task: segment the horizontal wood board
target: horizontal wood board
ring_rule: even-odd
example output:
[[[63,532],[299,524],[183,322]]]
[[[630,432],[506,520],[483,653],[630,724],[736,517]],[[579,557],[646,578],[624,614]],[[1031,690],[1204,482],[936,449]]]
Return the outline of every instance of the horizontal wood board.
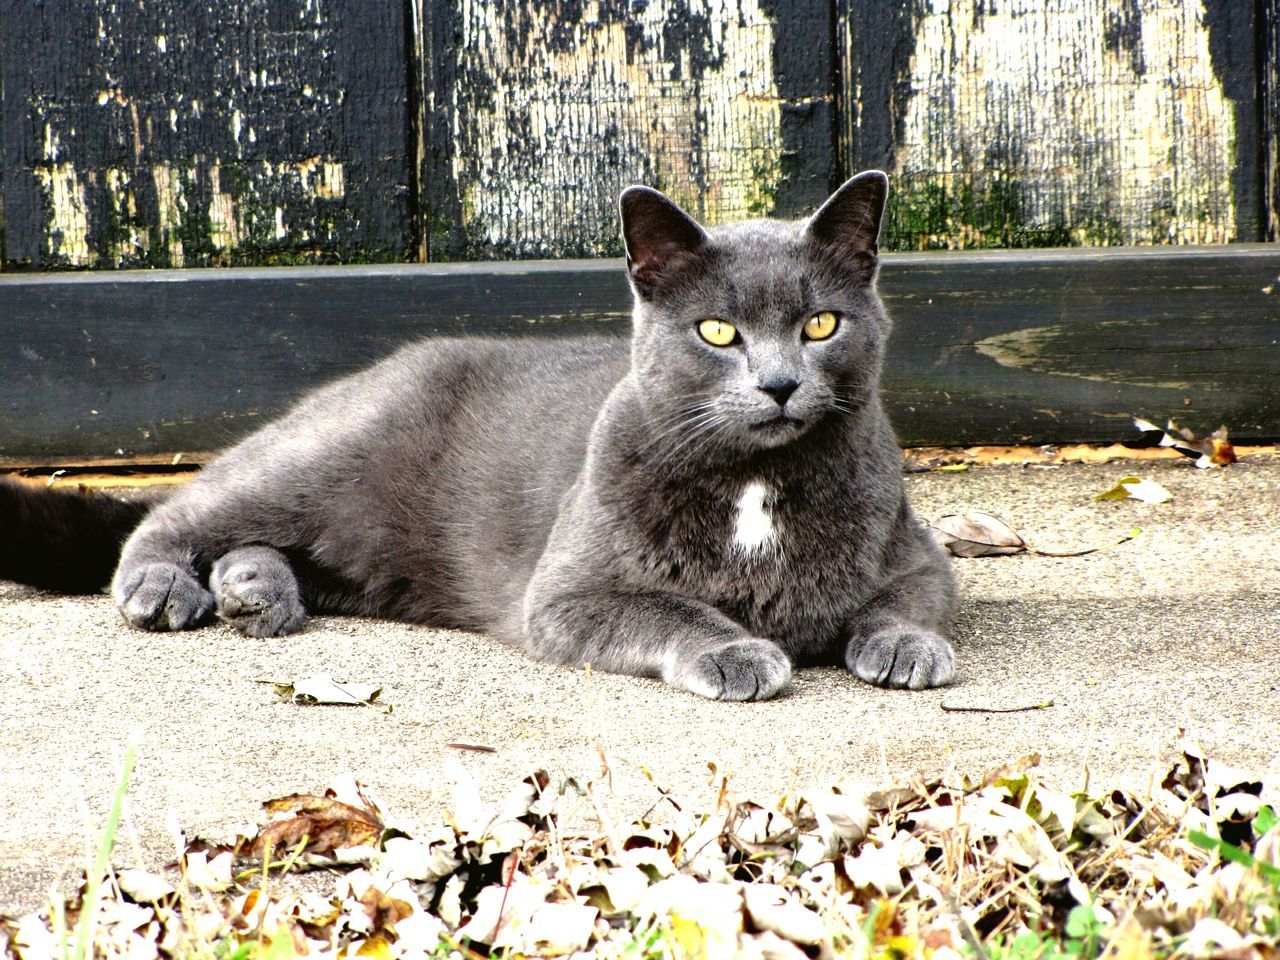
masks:
[[[176,453],[201,454],[230,444],[281,411],[307,388],[367,365],[407,341],[424,336],[626,336],[631,302],[619,261],[581,261],[0,275],[0,341],[6,345],[0,388],[0,464],[49,464],[106,460],[166,462]],[[1238,439],[1280,437],[1280,247],[1257,244],[1202,248],[893,254],[885,256],[880,287],[895,322],[884,393],[904,445],[1126,440],[1134,414],[1160,421],[1170,416],[1205,430],[1226,423]]]

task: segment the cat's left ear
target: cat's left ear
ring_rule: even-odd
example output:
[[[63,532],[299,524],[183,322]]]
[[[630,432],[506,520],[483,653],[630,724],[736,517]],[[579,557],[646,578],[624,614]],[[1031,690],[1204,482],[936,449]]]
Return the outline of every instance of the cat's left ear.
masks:
[[[864,267],[872,265],[878,253],[878,238],[888,192],[888,178],[882,171],[872,170],[858,174],[844,183],[808,221],[806,229],[809,235],[842,258],[847,258]]]
[[[708,238],[706,231],[677,205],[663,194],[649,187],[633,186],[623,191],[619,199],[623,237],[629,273],[637,293],[643,297],[650,297],[663,280],[673,276],[692,259]]]

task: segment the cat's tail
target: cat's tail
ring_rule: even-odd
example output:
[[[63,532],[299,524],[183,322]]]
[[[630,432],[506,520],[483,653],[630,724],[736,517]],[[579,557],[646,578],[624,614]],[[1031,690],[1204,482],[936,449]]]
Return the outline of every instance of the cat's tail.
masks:
[[[69,492],[0,479],[0,578],[67,593],[94,593],[109,583],[117,563],[123,542],[159,498],[153,494],[137,500],[124,500],[91,491]]]

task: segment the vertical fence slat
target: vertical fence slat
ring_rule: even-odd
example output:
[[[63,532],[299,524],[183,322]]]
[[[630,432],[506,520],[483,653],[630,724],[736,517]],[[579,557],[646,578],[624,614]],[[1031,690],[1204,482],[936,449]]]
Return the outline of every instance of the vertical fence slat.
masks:
[[[1260,33],[1262,47],[1261,106],[1262,176],[1264,240],[1280,241],[1280,0],[1262,0],[1259,6],[1261,13]]]
[[[887,229],[888,245],[895,248],[1057,246],[1081,244],[1207,243],[1259,239],[1259,179],[1253,0],[961,0],[888,4],[873,0],[839,0],[846,157],[855,166],[885,165],[898,187]]]
[[[712,223],[768,214],[793,215],[824,195],[836,168],[833,144],[829,0],[783,3],[764,0],[656,0],[644,5],[615,0],[586,4],[503,3],[496,0],[442,0],[424,4],[421,34],[431,46],[422,57],[431,134],[424,174],[430,206],[431,256],[436,259],[599,255],[619,252],[615,206],[620,188],[637,181],[665,189],[697,216]]]
[[[196,4],[175,0],[68,0],[55,4],[0,0],[5,139],[3,155],[7,233],[5,260],[42,266],[176,266],[340,260],[401,260],[412,256],[406,146],[405,13],[401,3],[354,0],[241,0]]]

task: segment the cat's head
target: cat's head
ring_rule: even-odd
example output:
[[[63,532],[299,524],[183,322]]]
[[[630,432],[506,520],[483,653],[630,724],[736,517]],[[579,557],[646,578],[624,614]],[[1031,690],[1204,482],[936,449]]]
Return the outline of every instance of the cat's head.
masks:
[[[876,391],[889,323],[875,289],[878,261],[878,236],[887,193],[887,177],[871,170],[846,181],[810,218],[798,221],[757,220],[705,229],[663,194],[646,187],[628,187],[620,201],[628,270],[635,298],[632,370],[658,430],[684,445],[744,451],[781,447],[832,417],[856,416]]]

